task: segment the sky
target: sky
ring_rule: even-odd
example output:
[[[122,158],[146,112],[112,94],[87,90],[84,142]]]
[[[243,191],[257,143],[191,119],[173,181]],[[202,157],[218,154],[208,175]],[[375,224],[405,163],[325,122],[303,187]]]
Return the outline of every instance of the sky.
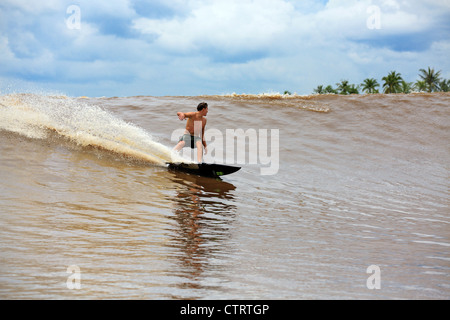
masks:
[[[0,92],[52,91],[71,96],[186,96],[240,93],[252,94],[288,91],[299,94],[311,94],[318,85],[333,85],[344,79],[357,85],[367,78],[375,78],[379,81],[391,71],[399,72],[405,80],[411,82],[418,80],[419,69],[431,67],[441,71],[442,78],[450,79],[450,0],[444,0],[202,0],[73,0],[1,0],[0,5]]]

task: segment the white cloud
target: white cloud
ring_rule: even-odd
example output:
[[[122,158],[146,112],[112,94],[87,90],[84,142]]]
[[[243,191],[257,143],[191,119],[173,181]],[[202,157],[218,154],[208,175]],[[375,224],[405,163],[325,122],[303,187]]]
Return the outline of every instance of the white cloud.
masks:
[[[186,1],[184,6],[188,13],[184,15],[161,19],[152,19],[141,17],[133,20],[133,27],[143,34],[152,35],[156,38],[155,45],[171,51],[184,54],[208,52],[210,48],[217,49],[210,54],[217,54],[217,50],[225,54],[245,53],[249,50],[280,53],[299,49],[309,45],[323,45],[345,41],[360,40],[424,32],[433,28],[437,10],[423,5],[419,0],[414,2],[390,0],[373,1],[369,0],[358,1],[354,0],[330,0],[322,10],[306,13],[302,11],[296,11],[292,2],[280,0],[269,1],[233,0],[220,0],[218,1]],[[368,8],[375,5],[380,9],[381,30],[374,30],[369,29],[367,23],[372,13],[368,12]]]
[[[58,0],[34,1],[32,0],[2,0],[2,5],[17,9],[23,12],[38,14],[51,11],[57,11],[64,7],[64,3],[62,1]]]
[[[115,0],[101,1],[83,0],[79,0],[81,1],[76,1],[70,4],[75,4],[79,6],[81,10],[82,14],[92,15],[97,17],[106,16],[111,16],[123,18],[126,17],[132,17],[136,14],[134,10],[131,6],[130,0]]]
[[[277,37],[282,36],[287,30],[293,10],[292,4],[279,0],[270,1],[266,0],[255,1],[245,0],[220,0],[218,1],[193,2],[188,16],[161,20],[155,19],[139,18],[134,21],[134,28],[145,34],[153,34],[158,36],[156,43],[164,48],[184,52],[197,51],[203,48],[215,48],[230,53],[249,50],[259,50],[269,48]]]
[[[334,84],[344,78],[356,82],[394,69],[405,74],[414,74],[420,68],[432,65],[439,69],[450,69],[449,63],[445,58],[450,36],[444,32],[450,25],[444,18],[450,15],[449,1],[361,0],[302,1],[288,0],[180,0],[168,1],[156,0],[136,6],[137,0],[92,1],[82,0],[77,2],[81,10],[81,30],[70,30],[65,26],[66,9],[73,1],[45,1],[5,0],[0,7],[2,18],[0,22],[0,68],[5,75],[39,81],[45,79],[65,88],[75,87],[77,94],[84,95],[83,89],[96,95],[137,94],[187,94],[224,93],[244,91],[256,93],[266,90],[286,90],[308,93],[318,84]],[[372,30],[367,27],[368,9],[371,5],[379,6],[381,14],[381,30]]]

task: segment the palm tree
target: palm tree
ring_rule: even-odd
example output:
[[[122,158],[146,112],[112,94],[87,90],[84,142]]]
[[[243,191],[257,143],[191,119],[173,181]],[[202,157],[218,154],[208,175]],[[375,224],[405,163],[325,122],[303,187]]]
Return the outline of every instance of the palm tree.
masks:
[[[324,89],[324,93],[333,94],[338,94],[337,90],[336,90],[330,85],[329,85]]]
[[[415,90],[420,91],[418,92],[423,92],[427,91],[427,85],[425,81],[422,81],[418,80],[414,85]]]
[[[341,83],[337,83],[337,90],[338,90],[340,94],[346,95],[348,94],[350,89],[349,82],[348,80],[341,80]]]
[[[376,88],[380,86],[375,78],[368,79],[370,78],[367,79],[366,78],[362,84],[362,90],[367,93],[371,94],[376,92],[377,90]]]
[[[412,90],[414,86],[415,85],[411,82],[407,82],[403,80],[401,84],[402,85],[402,89],[401,92],[407,94],[411,93]]]
[[[449,92],[450,90],[450,79],[445,80],[445,79],[441,81],[439,85],[441,91],[444,92]]]
[[[349,87],[348,92],[350,94],[359,94],[359,86],[355,86],[355,84],[353,84]]]
[[[324,93],[323,86],[324,85],[319,85],[315,90],[314,88],[314,93],[318,94],[322,94]]]
[[[419,70],[420,74],[419,75],[422,80],[426,82],[428,91],[429,92],[437,91],[439,87],[440,77],[440,75],[441,71],[435,72],[434,68],[432,68],[428,67],[428,70],[422,69]]]
[[[391,71],[388,75],[388,76],[382,78],[382,79],[385,83],[383,84],[384,92],[385,93],[396,93],[401,92],[402,88],[401,84],[403,80],[400,73],[396,73],[395,71]]]

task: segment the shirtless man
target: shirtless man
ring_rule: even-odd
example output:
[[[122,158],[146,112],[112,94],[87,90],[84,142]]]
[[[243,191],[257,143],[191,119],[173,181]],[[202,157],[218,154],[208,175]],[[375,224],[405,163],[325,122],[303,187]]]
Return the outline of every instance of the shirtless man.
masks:
[[[207,146],[204,137],[205,128],[207,120],[205,117],[208,112],[208,104],[203,102],[199,104],[197,108],[197,112],[192,112],[186,113],[178,112],[177,114],[179,119],[183,120],[187,119],[186,129],[184,135],[180,139],[174,150],[178,152],[184,147],[187,146],[192,148],[197,147],[197,155],[198,163],[202,163],[203,147],[206,155],[207,153]]]

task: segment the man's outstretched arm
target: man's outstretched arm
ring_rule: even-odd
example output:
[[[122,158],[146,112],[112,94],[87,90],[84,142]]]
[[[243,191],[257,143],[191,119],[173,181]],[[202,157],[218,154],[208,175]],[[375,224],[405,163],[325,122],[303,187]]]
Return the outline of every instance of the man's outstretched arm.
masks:
[[[178,112],[177,115],[180,120],[184,120],[184,119],[193,117],[195,114],[195,112],[187,112],[189,113]]]

